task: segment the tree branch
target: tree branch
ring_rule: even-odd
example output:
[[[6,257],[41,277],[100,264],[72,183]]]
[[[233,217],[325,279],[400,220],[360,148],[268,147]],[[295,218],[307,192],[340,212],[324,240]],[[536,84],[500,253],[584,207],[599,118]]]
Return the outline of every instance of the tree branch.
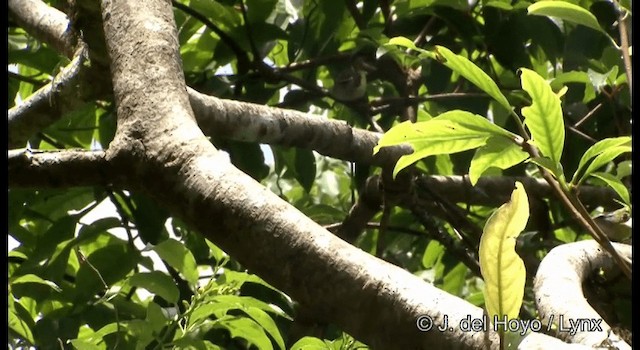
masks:
[[[552,321],[556,324],[562,321],[562,327],[570,329],[569,321],[581,319],[588,320],[603,320],[600,316],[587,301],[583,293],[583,284],[591,274],[600,268],[610,270],[617,267],[610,255],[606,254],[598,243],[590,240],[562,245],[553,249],[542,261],[538,269],[534,283],[535,300],[543,321],[548,323]],[[611,332],[611,328],[606,322],[602,321],[601,330],[591,329],[575,329],[576,333],[564,332],[558,332],[561,337],[568,341],[595,347],[607,343],[618,349],[631,349],[628,345],[614,333]],[[614,242],[615,249],[625,256],[630,259],[632,255],[631,246]],[[559,320],[558,315],[562,315],[563,320]]]
[[[39,0],[8,0],[9,10],[17,22],[26,30],[37,39],[53,46],[59,52],[63,53],[66,57],[70,58],[74,55],[75,47],[77,40],[69,24],[69,20],[65,14]]]
[[[80,45],[70,64],[66,67],[49,83],[37,91],[21,104],[9,109],[8,113],[9,147],[17,147],[24,146],[29,137],[36,132],[60,119],[64,114],[77,108],[85,103],[79,95],[78,87],[84,80],[83,74],[86,74],[87,69],[84,65],[87,59],[87,53],[86,46]]]
[[[21,149],[8,151],[8,179],[10,187],[66,188],[81,186],[92,186],[119,183],[123,176],[109,164],[103,151],[79,151],[75,150],[53,151],[37,151]]]

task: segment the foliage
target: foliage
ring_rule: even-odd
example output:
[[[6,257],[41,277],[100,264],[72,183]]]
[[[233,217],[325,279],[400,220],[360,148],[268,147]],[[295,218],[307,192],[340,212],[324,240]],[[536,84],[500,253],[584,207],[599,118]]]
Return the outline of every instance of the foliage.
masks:
[[[410,142],[415,152],[400,159],[393,173],[414,165],[422,174],[468,175],[474,185],[483,176],[541,176],[541,167],[549,170],[569,194],[582,185],[612,187],[625,205],[630,205],[631,95],[620,47],[618,11],[630,11],[630,1],[479,1],[395,0],[391,10],[381,1],[183,0],[173,3],[187,85],[206,94],[310,112],[360,128],[386,131],[377,148]],[[244,270],[243,266],[140,193],[100,186],[70,189],[9,189],[8,233],[18,246],[9,252],[9,347],[100,349],[114,348],[279,349],[353,349],[365,346],[332,327],[320,338],[287,339],[296,306],[283,294]],[[343,222],[368,177],[381,172],[378,168],[323,157],[312,150],[234,141],[212,136],[213,145],[227,152],[234,164],[323,226]],[[434,226],[428,227],[405,207],[391,207],[382,257],[474,304],[485,305],[482,280],[433,232],[442,232],[456,243],[477,250],[481,237],[461,231],[452,218],[433,214]],[[10,20],[8,30],[9,68],[8,107],[19,104],[52,79],[70,61]],[[29,139],[31,149],[106,149],[115,135],[116,121],[114,104],[107,98],[86,104]],[[529,222],[527,234],[519,236],[517,249],[528,257],[524,262],[537,261],[554,245],[589,237],[584,229],[568,223],[571,215],[553,198],[544,201],[547,222]],[[338,73],[353,66],[358,59],[368,62],[366,98],[343,102],[329,91]],[[485,226],[495,209],[488,206],[452,203],[474,225]],[[371,253],[378,244],[379,226],[368,226],[354,244]],[[520,318],[535,318],[527,285]],[[630,308],[617,307],[618,320],[631,320]],[[410,88],[405,81],[409,71],[417,77]],[[407,106],[415,109],[415,124],[411,121]],[[536,147],[542,155],[531,154],[528,144]],[[381,213],[368,221],[382,221]]]
[[[485,284],[484,296],[487,313],[491,322],[496,318],[502,320],[506,317],[510,320],[516,319],[519,314],[522,303],[526,276],[524,263],[515,250],[516,239],[524,229],[529,217],[529,207],[527,195],[521,182],[516,182],[516,187],[511,196],[510,201],[499,208],[490,216],[484,228],[480,243],[479,252],[480,264]],[[504,327],[499,331],[504,333]]]

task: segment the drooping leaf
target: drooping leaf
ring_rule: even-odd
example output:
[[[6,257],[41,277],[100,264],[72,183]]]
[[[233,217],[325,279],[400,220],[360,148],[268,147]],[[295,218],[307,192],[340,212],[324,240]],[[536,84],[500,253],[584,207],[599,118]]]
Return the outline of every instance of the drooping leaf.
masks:
[[[590,175],[599,179],[603,181],[617,193],[624,202],[626,204],[630,206],[631,202],[629,192],[625,185],[617,178],[611,174],[599,172],[595,172],[590,174]]]
[[[532,100],[532,105],[522,108],[522,113],[525,117],[525,122],[531,133],[533,142],[540,150],[544,156],[548,157],[554,162],[559,164],[563,149],[565,136],[564,124],[559,96],[555,94],[548,83],[539,75],[535,72],[525,68],[521,68],[521,75],[522,87],[530,96]]]
[[[164,227],[164,226],[169,214],[167,211],[145,195],[134,193],[129,197],[134,203],[133,215],[140,237],[144,243],[156,244],[169,236]]]
[[[172,239],[168,239],[155,246],[153,249],[159,256],[171,266],[181,273],[184,278],[188,281],[191,286],[196,286],[198,279],[197,265],[192,253],[179,241]]]
[[[533,4],[528,7],[528,14],[533,15],[550,16],[560,18],[564,20],[583,25],[598,31],[605,33],[599,24],[595,16],[583,7],[568,2],[560,1],[539,1]]]
[[[316,165],[315,158],[311,150],[301,149],[299,148],[295,150],[295,175],[297,180],[303,187],[307,193],[310,192],[313,185],[315,181],[316,173]]]
[[[580,184],[588,174],[581,174],[581,171],[590,160],[602,154],[608,150],[622,146],[628,146],[630,151],[631,138],[626,136],[621,137],[604,139],[591,146],[582,156],[577,169],[571,181],[572,184]],[[599,162],[604,161],[605,165],[608,161],[612,161],[618,154],[614,152],[603,158]]]
[[[484,293],[487,312],[491,321],[496,316],[501,319],[505,316],[509,319],[514,319],[518,317],[523,298],[526,275],[524,263],[515,250],[517,236],[524,230],[529,217],[529,205],[527,195],[521,182],[516,182],[516,187],[511,196],[510,201],[498,208],[490,217],[485,225],[480,243],[479,251],[481,272],[485,282],[485,288]]]
[[[486,170],[492,167],[503,169],[507,169],[515,165],[520,163],[530,156],[525,152],[516,144],[510,140],[500,137],[492,137],[487,140],[487,144],[477,149],[470,164],[469,173],[469,178],[472,185],[476,184],[478,180]]]

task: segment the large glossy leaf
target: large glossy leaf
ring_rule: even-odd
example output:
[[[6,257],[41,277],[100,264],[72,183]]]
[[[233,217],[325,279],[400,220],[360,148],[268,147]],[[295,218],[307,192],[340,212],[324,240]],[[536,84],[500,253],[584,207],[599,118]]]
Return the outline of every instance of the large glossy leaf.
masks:
[[[621,146],[627,146],[630,152],[631,138],[627,136],[603,139],[590,147],[582,156],[577,169],[571,181],[572,184],[580,184],[588,175],[586,172],[581,175],[581,171],[589,161],[607,152],[611,152],[609,150],[617,148]],[[609,153],[599,159],[597,163],[606,163],[613,160],[619,153],[613,152],[614,153]],[[595,163],[595,161],[591,164]]]
[[[529,217],[529,205],[527,195],[521,182],[516,182],[516,187],[511,196],[510,201],[498,208],[487,221],[481,238],[479,250],[481,271],[485,282],[485,288],[484,292],[486,309],[491,321],[496,315],[501,319],[505,316],[512,320],[518,317],[523,298],[526,275],[524,263],[515,250],[516,239],[524,229]]]
[[[531,15],[538,15],[555,17],[578,24],[580,24],[601,32],[604,32],[594,15],[584,8],[578,5],[563,1],[538,1],[528,7],[528,13]]]
[[[522,113],[525,117],[525,122],[531,133],[533,142],[540,150],[544,156],[549,157],[554,163],[560,163],[564,144],[565,134],[564,125],[560,101],[559,97],[555,94],[548,83],[539,75],[535,72],[524,67],[521,71],[521,80],[523,89],[530,95],[532,102],[530,106],[522,108]]]
[[[477,149],[470,164],[469,173],[469,178],[472,185],[476,184],[478,180],[487,169],[494,167],[501,169],[507,169],[515,165],[520,163],[530,156],[525,152],[516,144],[510,140],[500,137],[492,137],[487,140],[487,144]]]

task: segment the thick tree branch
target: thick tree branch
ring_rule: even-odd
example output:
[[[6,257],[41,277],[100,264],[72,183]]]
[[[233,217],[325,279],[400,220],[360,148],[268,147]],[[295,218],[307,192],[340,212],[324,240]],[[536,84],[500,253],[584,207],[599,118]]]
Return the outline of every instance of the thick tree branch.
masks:
[[[617,267],[611,256],[604,252],[599,244],[594,241],[584,241],[563,245],[555,248],[542,260],[535,278],[534,287],[538,309],[544,322],[553,322],[558,325],[562,321],[562,327],[565,331],[558,332],[562,339],[573,342],[595,347],[610,344],[618,349],[630,349],[629,345],[619,338],[615,333],[611,332],[611,327],[604,321],[600,324],[601,330],[589,327],[582,329],[576,328],[574,335],[567,331],[571,328],[570,321],[583,320],[602,320],[601,316],[597,313],[587,301],[583,293],[583,284],[591,274],[596,272],[600,268],[611,271]],[[614,243],[614,248],[627,258],[631,259],[632,253],[630,245]]]
[[[124,174],[119,173],[106,161],[105,152],[101,151],[78,151],[74,150],[56,151],[35,151],[23,149],[21,150],[12,150],[8,152],[8,178],[10,187],[66,188],[81,186],[91,186],[113,184],[121,180]]]
[[[73,110],[84,104],[79,92],[79,85],[83,83],[87,69],[84,65],[87,58],[87,51],[84,46],[80,46],[70,64],[66,67],[48,84],[41,88],[22,103],[8,110],[9,147],[17,147],[24,146],[29,137],[36,132],[60,119],[65,113]]]
[[[75,36],[69,24],[69,20],[65,14],[39,0],[8,0],[9,10],[20,25],[32,35],[40,41],[50,44],[58,51],[70,58],[74,55],[76,40]]]

